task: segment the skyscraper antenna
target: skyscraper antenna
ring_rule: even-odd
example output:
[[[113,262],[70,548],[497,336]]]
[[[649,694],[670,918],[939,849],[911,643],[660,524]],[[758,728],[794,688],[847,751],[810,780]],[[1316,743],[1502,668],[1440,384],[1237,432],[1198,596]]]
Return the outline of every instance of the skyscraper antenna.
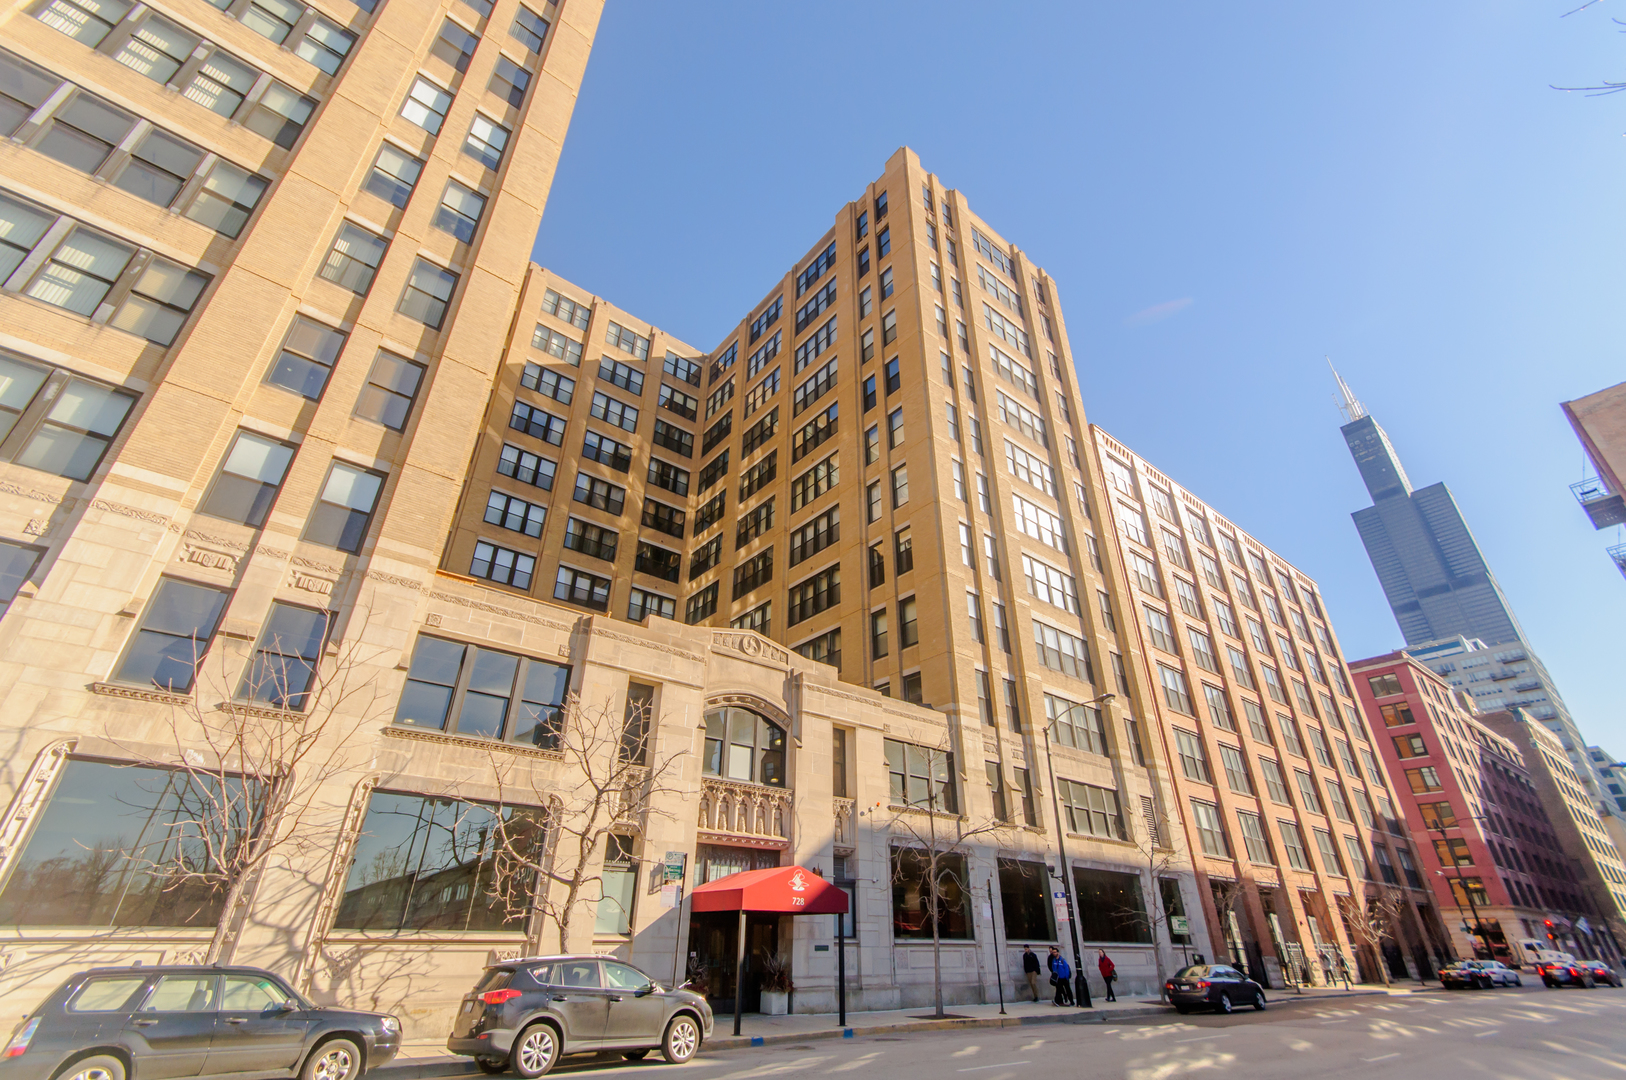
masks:
[[[1326,357],[1327,363],[1337,383],[1342,399],[1339,408],[1348,423],[1366,416],[1367,411],[1332,365],[1330,357]]]

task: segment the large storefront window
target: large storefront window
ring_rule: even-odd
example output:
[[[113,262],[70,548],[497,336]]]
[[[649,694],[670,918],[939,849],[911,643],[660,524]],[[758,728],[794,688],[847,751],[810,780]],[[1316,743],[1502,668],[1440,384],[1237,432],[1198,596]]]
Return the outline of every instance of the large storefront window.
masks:
[[[1056,936],[1052,921],[1052,910],[1047,888],[1048,876],[1045,865],[1037,862],[1000,859],[998,863],[1005,937],[1010,941],[1055,941]]]
[[[219,921],[225,885],[206,876],[217,870],[209,853],[248,842],[249,829],[230,825],[234,808],[246,822],[263,802],[234,781],[222,791],[216,780],[179,771],[74,759],[64,765],[60,779],[0,895],[0,925],[133,926],[211,926]]]
[[[736,873],[779,867],[781,859],[779,851],[705,844],[699,844],[695,860],[699,868],[699,875],[695,883],[702,884]]]
[[[785,734],[782,728],[756,713],[742,708],[728,707],[706,713],[706,738],[703,771],[708,775],[781,787],[785,787]]]
[[[936,904],[932,905],[927,884],[928,852],[915,849],[893,849],[892,856],[893,921],[895,939],[932,939],[934,919],[939,939],[966,940],[971,939],[970,902],[965,886],[966,868],[964,856],[956,854],[939,854],[937,861],[936,886]]]
[[[602,898],[598,903],[595,914],[595,934],[608,935],[630,935],[636,888],[638,867],[634,851],[634,838],[613,833],[606,837],[605,859],[601,879]]]
[[[528,875],[512,869],[504,853],[523,853],[543,844],[546,821],[541,809],[498,807],[449,799],[379,791],[371,798],[334,928],[344,930],[523,930],[531,884]]]
[[[1151,943],[1151,937],[1138,874],[1074,867],[1080,938],[1087,942]]]

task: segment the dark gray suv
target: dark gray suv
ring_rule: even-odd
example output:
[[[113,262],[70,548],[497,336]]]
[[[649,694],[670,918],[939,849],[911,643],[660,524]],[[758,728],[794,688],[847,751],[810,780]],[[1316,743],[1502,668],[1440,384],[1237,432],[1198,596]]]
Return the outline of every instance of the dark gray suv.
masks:
[[[22,1021],[0,1056],[0,1080],[158,1080],[237,1074],[299,1078],[303,1080],[350,1080],[392,1059],[400,1048],[401,1028],[395,1016],[318,1007],[305,1000],[272,973],[257,968],[213,966],[95,968],[72,976]]]
[[[631,965],[606,957],[577,955],[526,958],[487,967],[478,985],[464,999],[447,1045],[451,1052],[474,1057],[483,1071],[494,1074],[510,1070],[529,1080],[547,1073],[563,1054],[616,1051],[635,1061],[657,1047],[669,1063],[688,1062],[712,1033],[713,1014],[703,996],[684,990],[667,989]]]

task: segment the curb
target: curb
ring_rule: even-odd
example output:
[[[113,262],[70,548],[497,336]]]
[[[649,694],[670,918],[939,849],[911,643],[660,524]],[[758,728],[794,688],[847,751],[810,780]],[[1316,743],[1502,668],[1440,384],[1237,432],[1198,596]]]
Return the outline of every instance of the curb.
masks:
[[[1060,1024],[1105,1024],[1160,1015],[1174,1015],[1167,1005],[1148,1003],[1134,1007],[1098,1012],[1079,1010],[1051,1015],[973,1017],[955,1020],[930,1020],[750,1036],[715,1036],[703,1046],[702,1054],[780,1044],[840,1038],[846,1039],[937,1030],[991,1029]],[[399,1059],[371,1073],[380,1080],[429,1080],[480,1075],[471,1058]],[[1269,1000],[1272,1006],[1344,1000],[1349,997],[1390,996],[1389,990],[1361,988],[1349,990],[1340,995],[1290,996],[1276,997]]]

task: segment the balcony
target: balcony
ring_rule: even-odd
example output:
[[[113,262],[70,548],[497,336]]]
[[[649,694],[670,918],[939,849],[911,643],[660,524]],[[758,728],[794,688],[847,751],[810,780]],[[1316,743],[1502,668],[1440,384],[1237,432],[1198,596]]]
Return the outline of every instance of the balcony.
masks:
[[[739,846],[782,849],[789,846],[788,834],[793,812],[791,791],[782,788],[704,777],[698,820],[701,841]]]
[[[1623,575],[1626,575],[1626,545],[1618,545],[1607,549],[1607,553],[1621,571]]]
[[[1597,530],[1626,522],[1626,500],[1619,494],[1610,492],[1600,478],[1570,484],[1570,489],[1588,515]]]

